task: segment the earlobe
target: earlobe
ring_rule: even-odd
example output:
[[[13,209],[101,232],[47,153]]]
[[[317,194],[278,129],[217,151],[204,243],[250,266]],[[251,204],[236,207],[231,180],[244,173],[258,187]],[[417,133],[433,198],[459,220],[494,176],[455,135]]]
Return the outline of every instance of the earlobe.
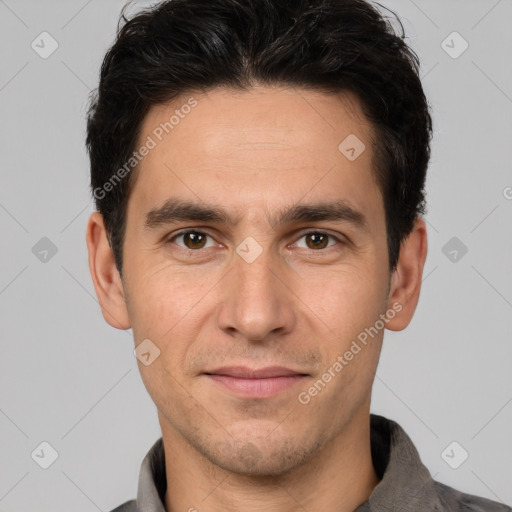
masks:
[[[109,245],[102,215],[98,212],[92,212],[87,225],[86,238],[89,256],[89,267],[94,286],[105,321],[113,327],[124,330],[130,328],[130,323],[124,295],[123,283],[116,267],[112,250]]]
[[[419,298],[422,280],[423,270],[427,253],[427,235],[425,222],[421,219],[417,218],[412,231],[406,239],[402,242],[397,266],[392,276],[391,281],[390,291],[388,299],[388,307],[397,310],[401,307],[398,314],[385,325],[390,330],[398,331],[403,330],[410,322],[414,314]]]

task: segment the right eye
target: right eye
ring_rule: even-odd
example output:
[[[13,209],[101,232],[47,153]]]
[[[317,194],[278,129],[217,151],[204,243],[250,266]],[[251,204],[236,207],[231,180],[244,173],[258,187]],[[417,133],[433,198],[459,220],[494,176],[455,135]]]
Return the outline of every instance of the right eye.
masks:
[[[196,230],[190,229],[188,230],[183,230],[176,234],[172,235],[167,241],[169,243],[175,243],[180,247],[186,250],[190,250],[194,251],[215,246],[215,243],[211,243],[208,247],[207,242],[208,237],[213,241],[212,237],[206,233]],[[180,239],[182,242],[181,244],[175,241]]]

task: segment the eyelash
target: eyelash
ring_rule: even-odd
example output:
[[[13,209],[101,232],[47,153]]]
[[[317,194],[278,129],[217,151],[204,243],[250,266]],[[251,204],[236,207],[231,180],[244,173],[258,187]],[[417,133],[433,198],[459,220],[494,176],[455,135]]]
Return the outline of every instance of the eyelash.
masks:
[[[194,233],[207,236],[213,239],[213,237],[207,233],[203,231],[196,229],[185,229],[171,236],[166,239],[166,243],[172,243],[176,238],[181,237],[185,235],[190,233]],[[344,245],[346,242],[332,234],[324,231],[318,230],[312,230],[302,233],[298,240],[313,234],[322,235],[329,237],[331,239],[333,239],[340,244]],[[305,249],[313,253],[324,252],[334,246],[331,245],[322,249]],[[179,248],[185,251],[190,252],[199,252],[206,248],[196,249],[191,249],[184,247],[178,245]]]

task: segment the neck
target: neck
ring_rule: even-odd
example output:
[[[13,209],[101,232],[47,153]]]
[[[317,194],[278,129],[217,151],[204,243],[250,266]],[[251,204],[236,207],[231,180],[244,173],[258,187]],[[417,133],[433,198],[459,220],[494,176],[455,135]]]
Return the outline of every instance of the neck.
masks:
[[[233,512],[242,510],[246,512],[292,512],[308,510],[321,510],[325,512],[352,512],[362,503],[367,500],[379,480],[372,463],[370,439],[369,410],[364,410],[357,413],[338,435],[318,450],[314,456],[286,474],[278,476],[260,476],[242,475],[227,471],[212,463],[195,450],[186,440],[167,423],[161,422],[163,441],[166,457],[167,492],[165,498],[166,512]]]

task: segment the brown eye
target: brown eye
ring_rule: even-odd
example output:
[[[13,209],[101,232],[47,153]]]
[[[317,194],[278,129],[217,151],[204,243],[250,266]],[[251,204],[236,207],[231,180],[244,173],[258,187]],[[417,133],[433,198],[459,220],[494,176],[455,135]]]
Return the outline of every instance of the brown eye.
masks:
[[[324,232],[316,231],[311,231],[302,235],[299,240],[303,240],[306,242],[295,242],[299,247],[316,251],[328,248],[340,241],[332,235]]]
[[[194,250],[198,250],[207,247],[207,239],[211,237],[207,234],[203,232],[192,230],[187,230],[189,231],[184,231],[172,237],[168,242],[175,242],[179,246],[186,249]],[[181,238],[182,242],[178,244],[177,240],[180,240]],[[209,247],[215,244],[211,243]]]
[[[326,247],[328,242],[328,235],[321,233],[310,233],[305,235],[306,239],[306,245],[311,249],[322,249]]]

